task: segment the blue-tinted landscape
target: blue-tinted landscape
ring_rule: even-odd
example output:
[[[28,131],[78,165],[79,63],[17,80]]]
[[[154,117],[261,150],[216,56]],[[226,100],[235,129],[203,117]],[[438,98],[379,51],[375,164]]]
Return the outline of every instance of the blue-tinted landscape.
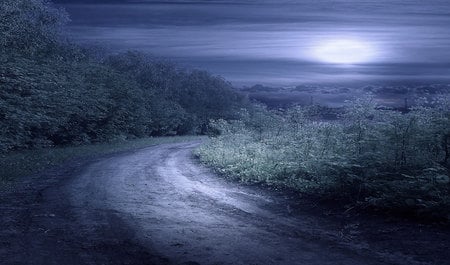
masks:
[[[136,265],[440,265],[448,263],[450,240],[450,33],[450,2],[446,0],[278,0],[98,0],[0,0],[0,225],[0,264],[65,265]]]

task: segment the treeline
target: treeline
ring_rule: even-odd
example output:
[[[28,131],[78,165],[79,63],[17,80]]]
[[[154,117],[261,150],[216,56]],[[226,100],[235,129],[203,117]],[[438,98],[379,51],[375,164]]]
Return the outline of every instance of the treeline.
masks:
[[[246,104],[245,98],[235,92],[229,83],[222,79],[202,71],[192,71],[180,70],[175,64],[155,59],[142,53],[134,52],[99,57],[87,49],[79,47],[67,41],[63,32],[64,26],[68,20],[64,11],[43,0],[1,0],[0,8],[0,152],[12,150],[60,145],[68,145],[110,141],[115,139],[154,136],[204,133],[210,119],[233,118],[237,110]]]
[[[343,200],[343,204],[349,204],[353,207],[370,207],[387,210],[392,212],[413,214],[422,217],[444,219],[450,220],[450,180],[449,176],[450,164],[450,98],[446,96],[437,97],[433,102],[424,102],[405,113],[378,107],[371,96],[353,101],[346,106],[338,120],[326,121],[320,119],[320,108],[315,106],[303,107],[294,107],[284,111],[273,111],[260,107],[242,112],[240,119],[232,121],[217,120],[210,125],[216,129],[216,134],[210,142],[200,148],[197,153],[203,161],[227,176],[235,177],[246,182],[259,182],[289,187],[307,194],[313,194],[323,198]]]

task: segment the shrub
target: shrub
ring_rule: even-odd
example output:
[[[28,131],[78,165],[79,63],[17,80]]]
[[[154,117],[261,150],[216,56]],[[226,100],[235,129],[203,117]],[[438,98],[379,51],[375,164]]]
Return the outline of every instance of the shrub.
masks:
[[[448,136],[450,128],[450,109],[449,98],[442,96],[435,101],[416,107],[405,113],[381,108],[375,104],[371,96],[348,102],[345,111],[337,121],[323,121],[315,119],[314,107],[295,107],[282,112],[269,111],[260,106],[251,111],[243,111],[239,120],[231,121],[217,120],[210,124],[218,133],[205,145],[196,151],[201,160],[227,175],[236,177],[245,182],[260,182],[291,187],[306,193],[314,193],[330,198],[339,198],[368,206],[374,206],[389,209],[401,209],[413,212],[425,212],[441,210],[440,215],[449,210],[450,203],[448,173]]]

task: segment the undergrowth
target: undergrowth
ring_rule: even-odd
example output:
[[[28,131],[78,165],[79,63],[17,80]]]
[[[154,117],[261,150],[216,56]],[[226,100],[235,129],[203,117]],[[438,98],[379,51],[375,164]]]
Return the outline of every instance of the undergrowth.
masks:
[[[440,98],[433,102],[424,101],[419,107],[411,109],[406,113],[381,108],[376,105],[372,97],[368,96],[348,103],[338,120],[328,121],[320,120],[315,107],[295,107],[285,111],[270,111],[261,106],[250,111],[243,111],[239,120],[231,121],[218,120],[211,123],[212,130],[216,133],[207,144],[199,148],[196,153],[204,163],[211,166],[224,175],[236,178],[244,182],[258,182],[292,188],[306,194],[314,194],[327,199],[336,199],[350,205],[411,215],[422,218],[450,220],[449,150],[450,146],[450,106],[448,98]]]

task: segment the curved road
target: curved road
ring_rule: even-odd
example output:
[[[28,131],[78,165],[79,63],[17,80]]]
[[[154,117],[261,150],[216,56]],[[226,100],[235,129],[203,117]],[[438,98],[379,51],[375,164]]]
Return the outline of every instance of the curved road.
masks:
[[[192,149],[199,145],[200,141],[166,144],[111,156],[66,168],[60,168],[47,173],[39,186],[34,179],[24,184],[20,191],[4,192],[0,206],[4,213],[1,218],[4,228],[0,235],[0,264],[247,264],[349,264],[432,264],[424,260],[408,254],[387,250],[360,235],[359,222],[337,223],[314,213],[312,205],[300,206],[282,194],[258,187],[244,186],[219,178],[208,169],[200,165],[192,156]]]

